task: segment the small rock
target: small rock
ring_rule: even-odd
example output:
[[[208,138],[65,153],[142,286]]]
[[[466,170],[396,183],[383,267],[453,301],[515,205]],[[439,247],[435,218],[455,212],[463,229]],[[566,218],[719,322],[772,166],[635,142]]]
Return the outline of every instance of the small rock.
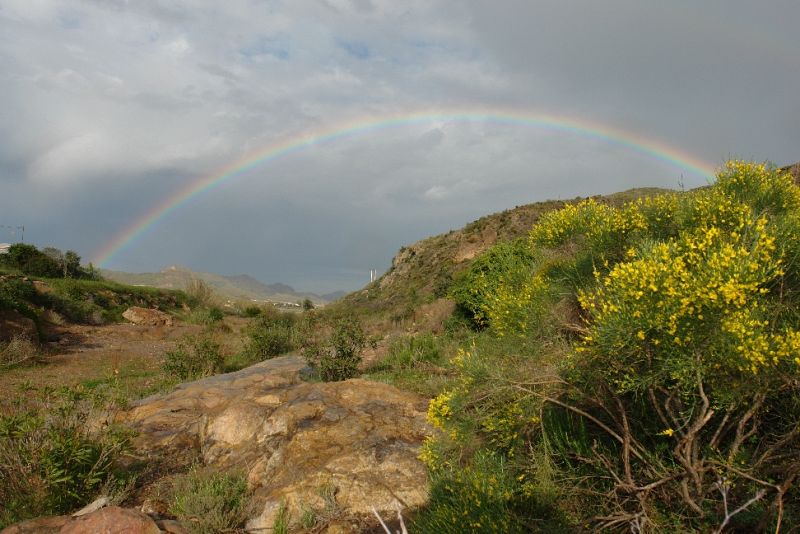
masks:
[[[111,501],[106,497],[104,496],[97,499],[88,505],[76,512],[72,514],[72,517],[79,517],[96,511],[108,505]]]
[[[169,315],[158,310],[134,306],[127,309],[121,316],[131,322],[138,325],[153,326],[173,326],[173,318]]]

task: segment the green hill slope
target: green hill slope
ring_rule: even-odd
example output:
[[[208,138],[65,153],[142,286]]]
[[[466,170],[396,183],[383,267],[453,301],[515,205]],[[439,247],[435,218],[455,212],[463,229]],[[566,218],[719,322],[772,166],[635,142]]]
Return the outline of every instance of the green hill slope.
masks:
[[[551,200],[524,205],[480,218],[460,229],[425,239],[401,249],[393,260],[391,269],[372,284],[343,298],[337,307],[365,314],[397,319],[410,316],[418,306],[446,296],[454,277],[471,265],[472,261],[496,243],[508,241],[525,236],[542,215],[581,200],[580,197],[570,201]],[[616,207],[636,198],[655,195],[666,190],[655,188],[640,188],[605,196],[592,197],[599,201]]]

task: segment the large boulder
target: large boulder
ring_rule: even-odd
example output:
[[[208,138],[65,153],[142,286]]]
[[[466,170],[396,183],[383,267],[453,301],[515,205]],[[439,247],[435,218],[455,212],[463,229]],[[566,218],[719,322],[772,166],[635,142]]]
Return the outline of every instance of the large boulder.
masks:
[[[169,315],[158,310],[133,306],[127,309],[122,315],[124,318],[134,324],[148,326],[173,326],[173,318]]]
[[[142,400],[121,418],[140,432],[135,446],[144,451],[167,451],[180,458],[191,448],[207,465],[244,470],[254,494],[256,510],[246,527],[251,532],[269,532],[282,506],[295,521],[310,509],[333,516],[341,524],[372,520],[372,507],[385,517],[397,514],[397,506],[414,509],[427,501],[427,472],[418,458],[420,444],[431,431],[426,421],[427,400],[388,385],[359,379],[330,383],[302,382],[301,375],[306,363],[296,355],[266,361],[238,372],[216,376],[180,386],[171,393]]]

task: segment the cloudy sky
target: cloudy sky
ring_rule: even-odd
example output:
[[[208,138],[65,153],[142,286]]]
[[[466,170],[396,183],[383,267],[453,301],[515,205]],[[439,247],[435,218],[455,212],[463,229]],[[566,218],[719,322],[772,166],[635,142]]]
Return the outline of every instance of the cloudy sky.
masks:
[[[789,163],[800,159],[800,3],[795,0],[550,1],[518,0],[0,0],[0,225],[25,225],[25,241],[77,250],[86,261],[104,259],[108,268],[140,272],[175,264],[226,274],[248,273],[266,282],[281,281],[312,292],[364,286],[370,267],[385,271],[399,246],[462,225],[482,215],[538,200],[611,192],[637,186],[694,187],[707,179],[688,167],[637,149],[631,143],[714,167],[731,157]],[[230,177],[173,209],[110,257],[102,256],[116,240],[169,198],[274,147],[360,123],[379,125],[309,144]],[[481,118],[477,115],[542,118],[568,125],[615,132],[629,143],[570,129]],[[418,114],[430,118],[381,126],[388,119]],[[0,227],[0,242],[15,240],[10,230]]]

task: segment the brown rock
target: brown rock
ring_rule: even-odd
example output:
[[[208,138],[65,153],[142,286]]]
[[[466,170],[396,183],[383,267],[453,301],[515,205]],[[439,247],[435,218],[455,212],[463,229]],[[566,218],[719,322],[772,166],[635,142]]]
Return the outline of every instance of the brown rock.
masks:
[[[72,519],[61,528],[58,534],[159,534],[160,530],[153,520],[148,516],[136,510],[111,506],[99,510],[95,512]]]
[[[185,454],[186,447],[193,447],[205,464],[225,469],[231,467],[245,470],[257,504],[257,511],[247,524],[248,531],[270,531],[282,502],[287,506],[290,517],[299,518],[308,506],[321,512],[336,509],[338,522],[373,518],[372,506],[385,516],[397,513],[397,502],[405,508],[417,508],[427,501],[427,472],[418,458],[420,444],[431,431],[425,419],[427,400],[387,385],[358,379],[331,383],[306,383],[299,378],[305,362],[296,355],[266,361],[238,372],[216,376],[180,386],[172,393],[143,399],[121,418],[140,432],[136,446],[144,451],[163,450]]]
[[[51,517],[39,518],[26,521],[10,526],[1,531],[0,534],[54,534],[60,532],[60,530],[71,518],[68,516]]]
[[[154,326],[159,326],[163,325],[168,326],[173,326],[173,318],[169,315],[158,310],[133,306],[127,309],[122,315],[125,319],[137,325]]]
[[[2,310],[0,313],[0,341],[9,341],[15,337],[25,337],[35,342],[38,341],[38,332],[36,324],[32,319],[28,318],[13,310]]]
[[[135,510],[111,506],[77,517],[62,516],[36,519],[13,525],[3,530],[0,534],[143,534],[157,534],[161,532],[157,525],[150,517]]]

